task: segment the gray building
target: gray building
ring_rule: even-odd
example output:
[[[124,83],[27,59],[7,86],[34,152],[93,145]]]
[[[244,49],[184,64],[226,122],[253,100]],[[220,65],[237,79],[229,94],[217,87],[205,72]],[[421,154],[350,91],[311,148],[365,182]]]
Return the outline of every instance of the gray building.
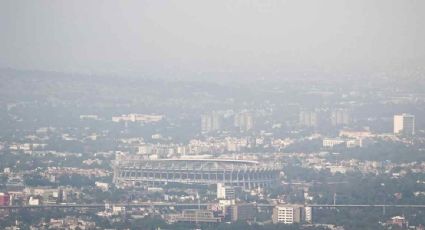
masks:
[[[214,216],[213,212],[208,210],[192,209],[187,209],[189,210],[185,210],[180,214],[182,215],[175,216],[175,221],[178,222],[201,223],[216,223],[221,222],[221,218],[217,217]]]
[[[231,217],[231,221],[235,222],[238,221],[254,221],[256,217],[257,213],[257,209],[255,205],[253,204],[245,203],[247,204],[239,204],[231,206],[231,211],[230,213]]]

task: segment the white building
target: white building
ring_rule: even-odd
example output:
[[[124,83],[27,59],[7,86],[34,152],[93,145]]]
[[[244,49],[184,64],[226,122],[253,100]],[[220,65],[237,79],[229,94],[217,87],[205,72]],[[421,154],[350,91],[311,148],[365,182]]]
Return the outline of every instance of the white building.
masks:
[[[141,114],[128,114],[126,115],[116,116],[112,117],[112,121],[115,122],[138,122],[149,123],[158,122],[162,120],[163,119],[163,115],[159,115]]]
[[[216,131],[221,129],[222,117],[222,115],[217,112],[214,111],[214,112],[207,114],[202,115],[201,118],[201,131],[205,133]]]
[[[150,144],[144,144],[139,146],[138,145],[138,150],[137,154],[145,155],[150,154],[153,152],[153,146]]]
[[[99,120],[99,117],[96,115],[80,115],[80,119],[83,120]]]
[[[32,206],[36,206],[40,205],[40,199],[36,198],[35,199],[32,195],[29,199],[28,204]]]
[[[235,199],[235,189],[231,187],[227,186],[223,186],[225,185],[221,183],[218,183],[217,186],[217,199],[222,199],[231,200]]]
[[[301,221],[301,212],[302,208],[301,206],[289,205],[277,205],[273,210],[273,215],[272,217],[273,223],[280,223],[289,224],[300,223]]]
[[[415,117],[414,115],[406,114],[405,113],[403,114],[394,116],[394,134],[399,135],[411,136],[415,134]]]
[[[319,116],[318,112],[314,111],[301,111],[299,115],[299,123],[301,126],[308,127],[317,127],[319,124]]]
[[[234,119],[234,126],[240,128],[241,131],[248,131],[254,128],[254,119],[252,113],[248,112],[241,112],[243,113],[235,114]]]
[[[305,220],[306,222],[311,224],[313,221],[313,211],[312,207],[306,207],[304,208],[305,212]]]
[[[123,206],[113,205],[112,209],[112,213],[115,215],[118,215],[125,212],[126,210],[127,209]]]
[[[346,109],[337,109],[331,112],[331,122],[333,126],[348,125],[351,123],[351,117],[349,111]]]
[[[345,144],[346,142],[346,140],[345,139],[337,138],[324,138],[322,142],[322,146],[325,147],[331,148],[337,145]]]
[[[108,191],[109,189],[109,185],[108,183],[100,182],[96,181],[95,184],[97,188],[99,188],[103,191]]]
[[[339,165],[334,165],[326,167],[329,169],[332,174],[340,173],[343,174],[347,173],[347,167]]]
[[[362,147],[362,139],[350,139],[352,140],[347,140],[346,143],[346,147],[349,148]]]

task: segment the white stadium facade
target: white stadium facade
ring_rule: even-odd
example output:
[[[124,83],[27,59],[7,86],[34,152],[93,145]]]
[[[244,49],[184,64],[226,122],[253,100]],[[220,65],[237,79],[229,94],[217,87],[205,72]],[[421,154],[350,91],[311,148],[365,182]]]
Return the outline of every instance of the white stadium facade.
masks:
[[[257,161],[225,159],[177,159],[158,159],[154,160],[140,159],[121,159],[114,162],[114,176],[113,181],[117,187],[156,186],[171,183],[208,185],[222,183],[226,185],[242,187],[246,189],[261,187],[267,187],[275,183],[279,177],[281,168],[273,165],[261,163]]]

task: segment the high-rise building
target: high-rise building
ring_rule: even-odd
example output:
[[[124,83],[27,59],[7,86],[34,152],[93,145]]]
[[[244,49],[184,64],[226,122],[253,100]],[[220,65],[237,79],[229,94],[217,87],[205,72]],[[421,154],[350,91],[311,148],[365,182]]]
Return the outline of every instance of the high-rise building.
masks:
[[[310,224],[313,223],[313,208],[308,206],[304,208],[304,216],[305,222],[310,223]]]
[[[317,127],[319,124],[319,115],[317,111],[301,111],[299,115],[299,123],[301,126],[310,127]]]
[[[404,113],[403,114],[394,116],[394,134],[398,135],[407,136],[411,136],[415,134],[415,117],[416,116]]]
[[[242,112],[234,115],[234,126],[239,128],[242,131],[248,131],[254,128],[254,119],[252,113],[248,112]]]
[[[350,112],[346,109],[335,109],[337,110],[333,110],[331,114],[331,124],[334,126],[339,126],[348,125],[351,123],[351,119]]]
[[[211,113],[205,114],[201,116],[201,131],[204,133],[212,132],[221,129],[222,118],[220,114],[217,112],[213,112]]]
[[[228,186],[223,185],[225,184],[219,183],[217,185],[217,197],[218,199],[222,199],[231,200],[236,198],[235,195],[235,188]]]
[[[290,224],[299,223],[301,222],[302,214],[302,208],[301,206],[291,205],[278,205],[273,209],[273,213],[272,217],[273,223],[279,223]]]
[[[204,132],[210,132],[212,129],[212,119],[210,115],[209,114],[205,114],[201,116],[201,131]]]

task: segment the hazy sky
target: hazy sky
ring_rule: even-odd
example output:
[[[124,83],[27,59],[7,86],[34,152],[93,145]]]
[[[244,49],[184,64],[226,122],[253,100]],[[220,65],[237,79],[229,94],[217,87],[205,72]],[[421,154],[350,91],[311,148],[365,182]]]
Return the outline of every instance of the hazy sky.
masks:
[[[290,71],[338,71],[379,70],[388,68],[425,66],[425,0],[213,0],[151,0],[119,1],[91,0],[53,1],[37,0],[28,1],[12,0],[0,0],[0,67],[62,71],[67,72],[117,73],[194,74],[227,72],[268,74]]]

